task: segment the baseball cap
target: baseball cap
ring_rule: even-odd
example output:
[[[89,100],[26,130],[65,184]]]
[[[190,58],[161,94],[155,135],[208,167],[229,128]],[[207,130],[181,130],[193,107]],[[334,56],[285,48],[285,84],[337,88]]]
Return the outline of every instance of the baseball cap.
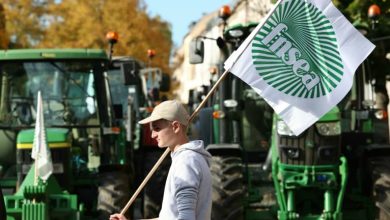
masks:
[[[145,124],[162,119],[165,119],[171,121],[177,121],[184,125],[188,125],[188,121],[190,117],[188,113],[185,109],[183,105],[179,102],[175,100],[170,100],[162,102],[160,104],[156,106],[150,116],[140,121],[139,120],[139,124]]]

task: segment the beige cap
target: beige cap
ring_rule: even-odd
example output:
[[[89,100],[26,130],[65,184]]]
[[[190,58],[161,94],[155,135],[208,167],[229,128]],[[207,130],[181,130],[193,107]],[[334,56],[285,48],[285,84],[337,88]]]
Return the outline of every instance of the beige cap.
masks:
[[[179,102],[175,100],[170,100],[162,102],[160,104],[156,106],[150,116],[140,121],[139,120],[139,124],[146,124],[157,120],[164,119],[171,121],[177,121],[184,125],[188,125],[188,121],[190,117],[188,113],[185,109],[183,105]]]

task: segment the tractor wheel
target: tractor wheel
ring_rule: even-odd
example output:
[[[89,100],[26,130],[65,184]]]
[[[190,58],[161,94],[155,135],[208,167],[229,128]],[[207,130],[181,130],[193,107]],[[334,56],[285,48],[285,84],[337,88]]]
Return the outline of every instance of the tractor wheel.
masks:
[[[167,156],[160,166],[156,171],[149,181],[147,185],[145,185],[143,197],[143,218],[154,218],[158,217],[161,208],[164,190],[166,180],[171,162],[170,156]],[[145,165],[145,169],[144,171],[146,176],[152,168],[161,155],[161,151],[146,152],[144,163]]]
[[[226,157],[214,156],[212,160],[211,168],[213,193],[212,194],[212,215],[211,219],[216,220],[239,220],[243,219],[243,202],[244,190],[243,183],[242,166],[242,162],[241,158],[237,157]]]
[[[128,174],[121,172],[115,171],[117,172],[105,172],[101,173],[99,179],[98,194],[97,209],[99,213],[99,219],[105,220],[109,219],[109,216],[114,213],[119,213],[122,209],[127,203],[131,196],[130,191],[131,186],[130,185],[130,178]],[[131,211],[127,211],[126,216],[129,217],[132,215]]]
[[[372,183],[373,197],[377,211],[376,219],[381,220],[390,220],[390,169],[389,158],[375,158],[370,161],[370,163],[372,174]]]

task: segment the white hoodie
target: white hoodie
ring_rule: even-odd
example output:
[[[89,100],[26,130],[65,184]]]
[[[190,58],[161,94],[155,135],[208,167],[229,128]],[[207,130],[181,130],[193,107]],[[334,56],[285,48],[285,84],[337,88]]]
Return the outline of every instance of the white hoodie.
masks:
[[[212,190],[212,183],[210,169],[210,164],[211,156],[204,148],[202,140],[196,140],[185,144],[179,147],[176,151],[171,153],[172,163],[168,174],[164,191],[164,195],[162,204],[162,208],[159,215],[159,220],[208,220],[211,218]]]

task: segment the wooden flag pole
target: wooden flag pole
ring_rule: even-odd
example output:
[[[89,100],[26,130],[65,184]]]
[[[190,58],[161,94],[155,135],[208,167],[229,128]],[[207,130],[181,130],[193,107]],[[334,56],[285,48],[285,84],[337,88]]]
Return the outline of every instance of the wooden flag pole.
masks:
[[[124,215],[128,209],[132,204],[141,191],[161,164],[170,151],[168,147],[149,172],[140,185],[134,193],[126,205],[122,210],[120,214]],[[189,119],[189,123],[192,123],[191,122],[199,112],[201,108],[205,105],[206,102],[214,92],[219,85],[226,76],[228,74],[229,70],[225,70],[225,71],[220,77],[205,97],[200,104],[192,114]]]

